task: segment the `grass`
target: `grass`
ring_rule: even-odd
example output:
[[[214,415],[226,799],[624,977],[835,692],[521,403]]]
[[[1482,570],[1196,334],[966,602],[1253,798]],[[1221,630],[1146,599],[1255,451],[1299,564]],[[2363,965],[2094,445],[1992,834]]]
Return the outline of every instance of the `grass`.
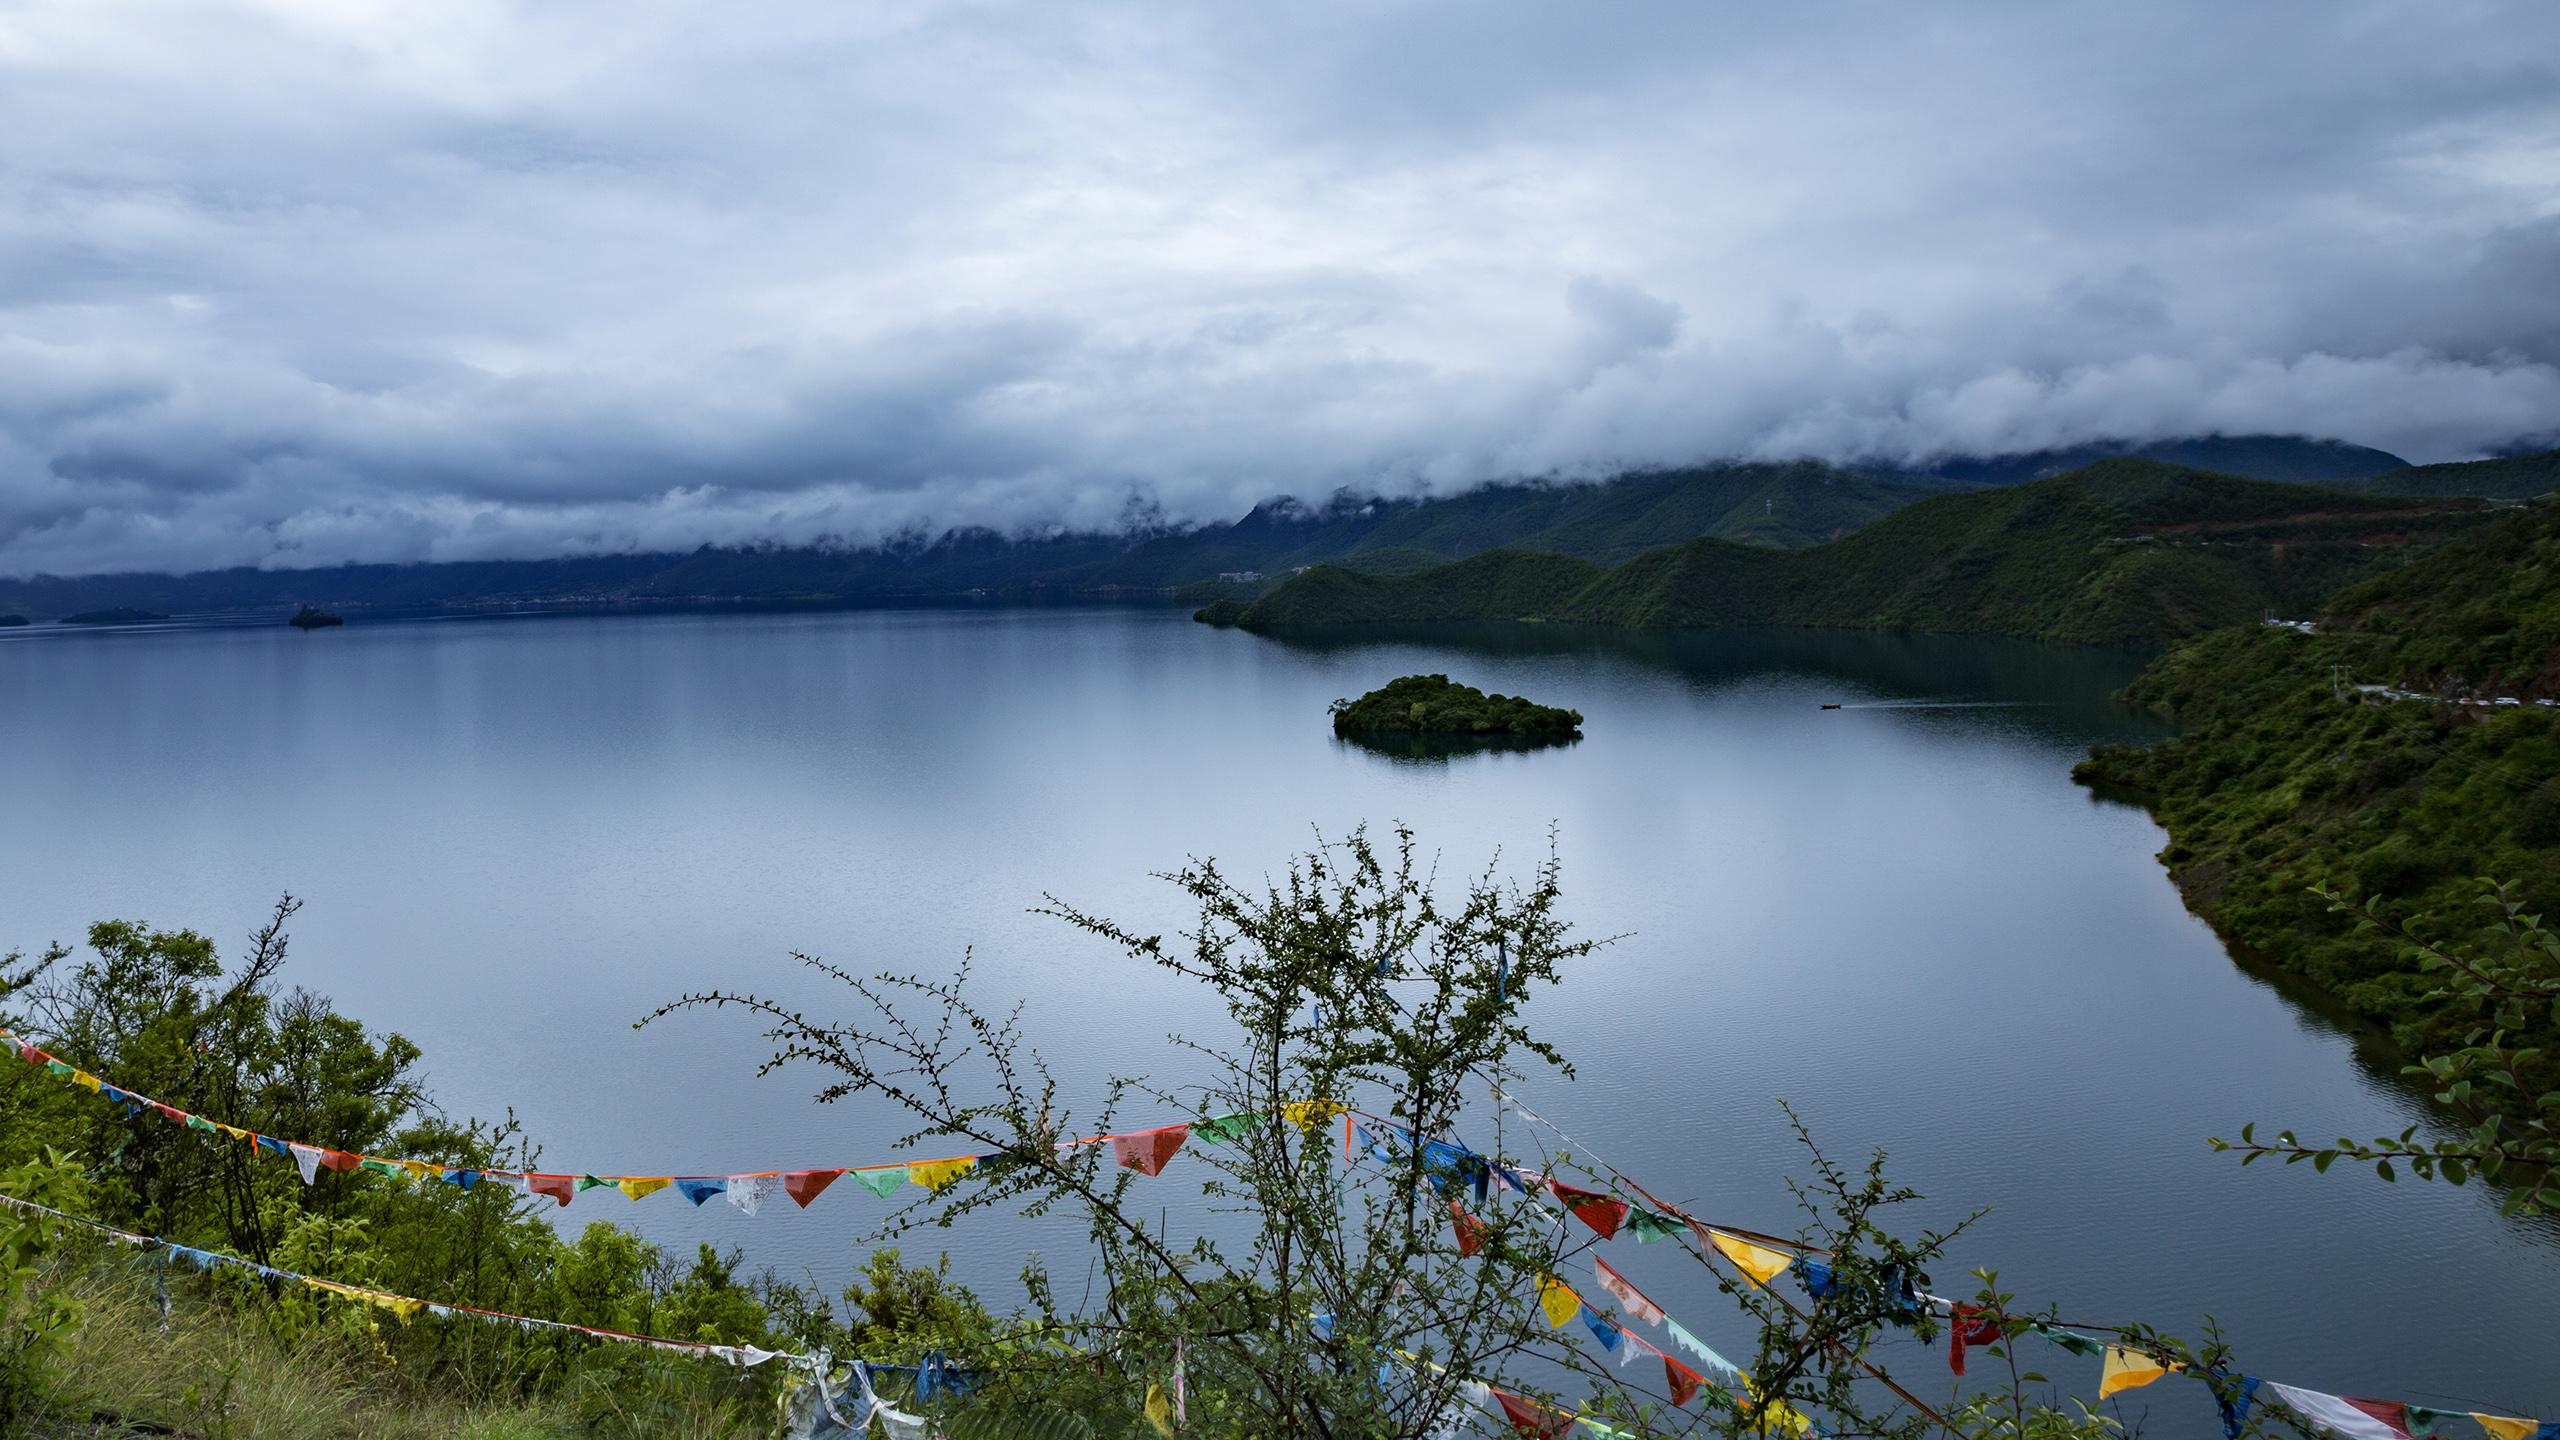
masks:
[[[769,1433],[770,1400],[758,1405],[741,1378],[711,1362],[644,1354],[597,1355],[539,1395],[516,1394],[489,1367],[464,1360],[423,1376],[404,1372],[361,1320],[329,1301],[321,1316],[344,1326],[301,1337],[272,1303],[215,1292],[197,1276],[169,1275],[170,1313],[164,1329],[146,1257],[74,1246],[60,1252],[43,1285],[69,1290],[85,1307],[68,1353],[45,1388],[41,1411],[10,1432],[44,1440],[88,1440],[172,1433],[212,1440],[337,1440],[353,1434],[395,1440],[564,1440],[568,1437],[671,1437],[675,1440],[744,1440]],[[478,1326],[486,1322],[416,1320],[407,1324]]]

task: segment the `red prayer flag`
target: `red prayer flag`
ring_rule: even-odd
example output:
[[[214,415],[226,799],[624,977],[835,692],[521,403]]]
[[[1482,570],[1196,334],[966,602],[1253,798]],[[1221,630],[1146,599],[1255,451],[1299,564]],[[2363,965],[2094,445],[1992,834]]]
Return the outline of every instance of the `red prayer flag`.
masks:
[[[1119,1164],[1150,1176],[1158,1175],[1167,1161],[1182,1147],[1190,1132],[1187,1125],[1178,1124],[1151,1130],[1112,1136],[1114,1151]]]
[[[524,1176],[525,1187],[530,1194],[551,1196],[562,1206],[569,1204],[575,1192],[576,1184],[575,1176],[544,1174],[527,1172]]]
[[[354,1154],[324,1148],[321,1154],[321,1165],[333,1171],[352,1171],[358,1167],[361,1157]]]
[[[1462,1257],[1470,1257],[1483,1247],[1485,1236],[1482,1222],[1467,1212],[1459,1201],[1453,1199],[1449,1202],[1458,1249]]]
[[[836,1179],[846,1172],[842,1169],[789,1171],[783,1175],[784,1189],[800,1207],[805,1208]]]
[[[1665,1354],[1663,1360],[1667,1385],[1675,1406],[1685,1406],[1697,1394],[1702,1382],[1702,1376]]]
[[[1950,1331],[1949,1361],[1952,1372],[1959,1377],[1966,1373],[1966,1347],[1990,1344],[2002,1338],[2003,1330],[1998,1318],[1973,1318],[1986,1313],[1971,1304],[1959,1303],[1952,1307]]]
[[[1569,1212],[1592,1228],[1604,1238],[1613,1238],[1629,1211],[1629,1205],[1599,1192],[1550,1179],[1548,1183]]]
[[[1492,1393],[1505,1418],[1517,1434],[1544,1440],[1557,1440],[1569,1431],[1573,1423],[1571,1416],[1547,1410],[1509,1393],[1494,1389]]]
[[[2348,1397],[2338,1397],[2346,1404],[2373,1417],[2389,1427],[2398,1435],[2405,1437],[2411,1434],[2408,1423],[2406,1402]]]

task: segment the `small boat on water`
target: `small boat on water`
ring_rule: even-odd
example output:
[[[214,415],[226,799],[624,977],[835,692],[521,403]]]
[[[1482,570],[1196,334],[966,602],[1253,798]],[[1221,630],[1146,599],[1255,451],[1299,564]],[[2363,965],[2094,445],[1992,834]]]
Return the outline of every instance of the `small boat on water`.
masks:
[[[1825,702],[1820,704],[1819,708],[1823,710],[1837,710],[1842,708],[1842,704],[1835,702]]]

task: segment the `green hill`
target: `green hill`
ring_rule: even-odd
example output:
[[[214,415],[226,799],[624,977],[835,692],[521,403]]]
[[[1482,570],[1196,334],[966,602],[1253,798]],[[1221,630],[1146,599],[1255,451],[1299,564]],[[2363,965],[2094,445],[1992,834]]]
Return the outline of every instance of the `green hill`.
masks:
[[[1548,618],[1643,626],[1796,625],[1999,633],[2096,644],[2161,640],[2254,618],[2269,609],[2298,616],[2343,586],[2403,562],[2411,553],[2492,518],[2475,502],[2368,496],[2238,479],[2143,460],[2111,460],[2041,482],[1925,499],[1841,540],[1787,552],[1708,538],[1650,551],[1609,569],[1564,557],[1508,550],[1405,576],[1355,575],[1318,566],[1240,611],[1237,622],[1255,628],[1476,619]]]
[[[2314,634],[2258,625],[2206,635],[2164,653],[2124,694],[2180,723],[2182,733],[2160,747],[2099,749],[2077,772],[2083,780],[2142,798],[2172,837],[2161,857],[2189,904],[2247,955],[2314,984],[2359,1014],[2391,1026],[2403,1043],[2444,1045],[2465,1025],[2423,998],[2441,982],[2406,965],[2391,942],[2355,933],[2307,890],[2316,884],[2391,898],[2439,937],[2468,938],[2486,917],[2473,876],[2516,881],[2530,911],[2560,906],[2560,710],[2537,702],[2560,699],[2560,503],[2511,513],[2415,562],[2338,594],[2320,613]],[[2437,700],[2360,697],[2353,685],[2390,685],[2435,695]]]
[[[2145,442],[2096,442],[2065,448],[1990,458],[1956,460],[1933,467],[1929,473],[1981,485],[2010,485],[2053,476],[2114,458],[2140,458],[2188,468],[2276,482],[2346,487],[2347,482],[2408,468],[2408,461],[2388,452],[2338,441],[2279,435],[2206,435]]]
[[[2473,496],[2489,498],[2528,499],[2560,490],[2560,450],[2484,460],[2411,467],[2383,472],[2341,483],[2341,487],[2379,494],[2422,496]]]

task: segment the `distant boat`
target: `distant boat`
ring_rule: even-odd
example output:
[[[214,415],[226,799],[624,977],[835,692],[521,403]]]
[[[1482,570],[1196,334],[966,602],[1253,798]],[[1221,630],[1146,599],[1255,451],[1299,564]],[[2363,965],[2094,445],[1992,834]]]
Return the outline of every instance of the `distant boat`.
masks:
[[[341,615],[304,604],[290,619],[288,623],[305,631],[334,626],[339,626],[345,623]]]
[[[1823,710],[1837,710],[1842,708],[1841,703],[1831,702],[1825,702],[1820,704],[1819,708]]]

